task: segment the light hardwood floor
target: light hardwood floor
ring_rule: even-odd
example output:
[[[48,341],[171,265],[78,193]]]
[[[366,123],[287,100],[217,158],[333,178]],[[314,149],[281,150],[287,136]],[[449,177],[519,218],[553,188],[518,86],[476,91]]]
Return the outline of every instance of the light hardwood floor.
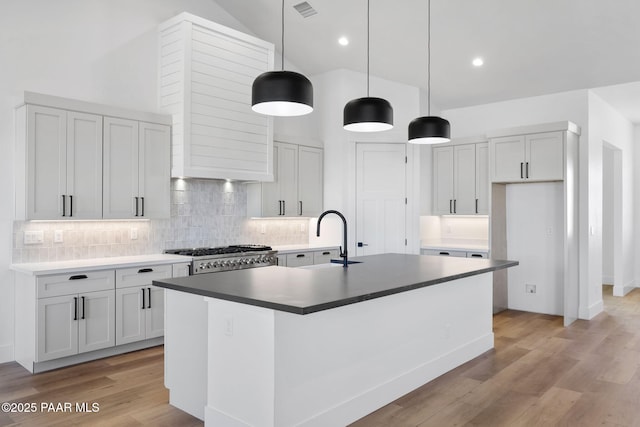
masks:
[[[506,310],[494,317],[495,349],[438,378],[353,424],[352,427],[465,426],[640,426],[640,288],[622,298],[611,297],[611,287],[604,287],[605,312],[590,321],[579,321],[564,329],[560,317]],[[40,409],[40,402],[97,402],[100,408],[98,413],[48,413],[40,411],[32,414],[0,413],[0,426],[20,425],[31,426],[103,425],[122,426],[201,426],[202,422],[168,405],[168,394],[163,385],[163,349],[158,347],[33,376],[14,362],[0,365],[0,402],[35,402]]]

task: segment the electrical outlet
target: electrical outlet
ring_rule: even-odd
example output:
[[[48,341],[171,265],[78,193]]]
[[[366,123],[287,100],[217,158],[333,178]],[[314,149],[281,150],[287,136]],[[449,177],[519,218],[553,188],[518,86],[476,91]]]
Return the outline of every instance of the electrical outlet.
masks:
[[[228,316],[224,318],[224,334],[228,336],[233,336],[233,318],[230,316]]]
[[[131,228],[130,231],[130,239],[133,240],[137,240],[138,238],[138,229],[136,228]]]
[[[63,230],[55,230],[54,233],[54,243],[62,243],[64,239],[63,238]]]
[[[535,294],[536,292],[536,285],[531,284],[527,284],[526,283],[525,288],[526,293],[531,294]]]
[[[44,240],[44,232],[41,230],[37,230],[33,231],[25,231],[24,234],[24,244],[26,245],[37,244],[42,244]]]
[[[265,234],[266,232],[266,224],[262,223],[264,224],[261,224],[260,229],[261,234]]]

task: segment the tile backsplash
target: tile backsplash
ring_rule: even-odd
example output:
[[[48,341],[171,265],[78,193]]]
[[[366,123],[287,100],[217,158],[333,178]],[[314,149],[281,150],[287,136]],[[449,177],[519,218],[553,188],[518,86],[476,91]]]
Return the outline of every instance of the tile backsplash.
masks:
[[[12,262],[38,262],[161,253],[164,249],[187,247],[220,246],[243,243],[277,245],[308,244],[308,219],[247,219],[247,193],[245,184],[215,180],[193,180],[173,179],[171,183],[171,215],[169,219],[156,220],[106,221],[14,221]],[[26,231],[43,231],[43,243],[24,244],[24,236]],[[54,242],[54,235],[57,230],[62,231],[63,242]]]

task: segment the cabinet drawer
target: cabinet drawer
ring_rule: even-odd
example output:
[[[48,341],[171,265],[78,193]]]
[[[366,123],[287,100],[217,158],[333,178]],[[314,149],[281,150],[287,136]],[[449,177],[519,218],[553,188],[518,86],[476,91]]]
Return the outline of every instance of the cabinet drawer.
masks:
[[[467,252],[463,251],[445,250],[440,250],[425,249],[421,250],[421,255],[439,255],[444,256],[463,257],[467,257]]]
[[[466,257],[471,258],[488,258],[488,253],[486,252],[467,252],[466,255]]]
[[[117,269],[115,274],[116,278],[116,288],[124,288],[136,286],[144,286],[151,285],[152,280],[155,280],[172,277],[172,265],[169,264],[165,265],[158,265],[142,266],[133,268]]]
[[[286,254],[286,262],[287,267],[296,267],[310,265],[314,264],[313,258],[313,252],[302,252],[298,253]]]
[[[313,263],[318,264],[329,263],[331,259],[339,257],[339,250],[335,249],[328,250],[318,251],[313,252]]]
[[[42,298],[82,293],[114,289],[115,274],[114,270],[103,270],[101,271],[92,271],[67,274],[62,274],[46,276],[37,277],[37,298]]]

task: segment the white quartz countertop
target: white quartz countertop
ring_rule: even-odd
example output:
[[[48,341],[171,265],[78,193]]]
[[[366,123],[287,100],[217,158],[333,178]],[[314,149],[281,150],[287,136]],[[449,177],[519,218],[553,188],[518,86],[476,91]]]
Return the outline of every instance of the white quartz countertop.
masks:
[[[272,248],[280,254],[292,253],[306,251],[318,251],[325,250],[338,249],[340,245],[323,245],[317,246],[304,244],[302,245],[288,245],[272,246]]]
[[[51,262],[21,263],[11,264],[10,269],[17,272],[33,275],[43,275],[61,273],[120,268],[134,267],[148,265],[171,264],[191,261],[191,257],[179,255],[159,254],[116,257],[97,258],[74,260]]]

